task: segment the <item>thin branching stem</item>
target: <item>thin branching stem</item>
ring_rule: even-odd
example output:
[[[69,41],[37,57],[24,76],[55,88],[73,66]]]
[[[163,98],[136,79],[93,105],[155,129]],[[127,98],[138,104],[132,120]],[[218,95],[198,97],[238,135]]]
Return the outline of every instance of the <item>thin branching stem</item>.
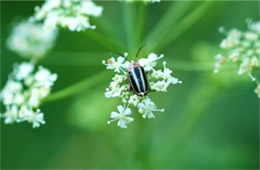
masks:
[[[180,19],[188,10],[190,7],[192,3],[190,0],[190,2],[186,2],[176,1],[177,2],[172,2],[169,8],[158,22],[158,24],[157,22],[149,33],[148,31],[148,35],[146,37],[146,41],[150,43],[148,44],[151,44],[151,50],[154,45],[155,47],[157,43],[161,43],[166,36],[169,36],[169,32],[171,32],[171,34],[174,34],[174,32],[172,32],[172,27],[173,29],[176,25],[176,24]]]
[[[109,78],[111,73],[107,71],[103,71],[99,73],[98,73],[79,82],[61,90],[57,92],[55,92],[46,98],[43,102],[50,102],[68,97],[83,91],[88,89],[96,85],[106,81],[107,78]]]
[[[165,29],[162,33],[162,35],[157,37],[155,42],[154,40],[149,47],[149,50],[152,51],[162,49],[168,45],[177,38],[189,28],[194,24],[199,21],[199,19],[203,17],[210,8],[212,3],[214,2],[210,1],[204,1],[206,2],[201,2],[201,4],[195,9],[182,19],[175,25],[173,29],[171,28],[173,27],[169,27],[169,29]],[[185,8],[187,8],[186,5]]]
[[[95,31],[91,31],[93,32],[85,32],[87,36],[91,38],[106,48],[113,51],[124,51],[125,49],[125,48],[121,43],[117,41],[112,37],[108,35],[101,32]]]
[[[142,3],[140,3],[140,5],[138,9],[139,9],[139,16],[137,17],[138,19],[138,25],[137,25],[138,27],[136,35],[136,40],[137,38],[136,42],[138,46],[146,42],[143,42],[144,30],[146,22],[146,5]]]
[[[133,55],[135,48],[136,44],[136,40],[134,34],[135,36],[135,29],[134,22],[135,24],[134,18],[135,20],[134,4],[122,3],[121,4],[123,16],[124,27],[125,27],[126,40],[128,51],[130,55]]]
[[[41,61],[41,63],[54,65],[58,65],[67,67],[88,66],[96,67],[101,66],[101,60],[106,58],[109,54],[110,53],[104,53],[74,52],[65,52],[67,53],[60,51],[54,51],[50,53],[49,54],[48,59]],[[211,63],[205,63],[190,61],[179,60],[173,59],[175,60],[167,60],[169,68],[170,68],[176,71],[189,72],[213,72],[214,68],[213,64]],[[225,68],[221,69],[223,70],[231,70],[236,68],[231,64],[228,66],[227,64]],[[70,57],[73,56],[77,58],[78,59],[72,58]]]

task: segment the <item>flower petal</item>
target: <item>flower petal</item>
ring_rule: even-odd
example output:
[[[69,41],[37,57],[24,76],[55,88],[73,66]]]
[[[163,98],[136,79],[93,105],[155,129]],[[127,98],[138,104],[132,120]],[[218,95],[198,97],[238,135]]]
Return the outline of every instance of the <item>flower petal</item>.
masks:
[[[124,107],[122,105],[118,105],[120,106],[117,106],[117,108],[119,112],[120,113],[124,112]]]
[[[113,119],[117,119],[119,116],[120,115],[116,112],[112,112],[110,117]]]

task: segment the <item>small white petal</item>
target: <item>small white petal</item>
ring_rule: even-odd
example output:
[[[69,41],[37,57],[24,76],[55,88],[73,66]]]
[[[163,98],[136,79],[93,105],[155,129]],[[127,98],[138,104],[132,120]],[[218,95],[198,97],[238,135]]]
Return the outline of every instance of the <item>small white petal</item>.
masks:
[[[120,115],[116,112],[112,112],[111,114],[111,118],[114,119],[118,118],[119,116]]]
[[[117,108],[120,114],[121,113],[124,111],[124,107],[121,105],[120,104]]]

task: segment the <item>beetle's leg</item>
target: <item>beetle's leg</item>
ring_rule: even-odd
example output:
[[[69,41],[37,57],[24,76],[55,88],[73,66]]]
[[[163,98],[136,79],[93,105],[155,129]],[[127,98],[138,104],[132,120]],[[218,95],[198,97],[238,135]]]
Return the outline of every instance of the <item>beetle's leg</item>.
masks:
[[[130,91],[132,91],[132,88],[130,83],[128,89]]]

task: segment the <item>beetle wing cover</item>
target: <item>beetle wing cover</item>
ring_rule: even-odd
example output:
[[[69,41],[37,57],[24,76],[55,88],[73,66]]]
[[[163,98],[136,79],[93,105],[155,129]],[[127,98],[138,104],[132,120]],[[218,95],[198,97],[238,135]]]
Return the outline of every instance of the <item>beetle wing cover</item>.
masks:
[[[144,70],[141,66],[134,66],[128,69],[129,76],[130,84],[136,95],[137,94],[139,96],[143,96],[147,94],[148,93],[150,88],[149,86],[149,82],[148,82],[146,74]]]

